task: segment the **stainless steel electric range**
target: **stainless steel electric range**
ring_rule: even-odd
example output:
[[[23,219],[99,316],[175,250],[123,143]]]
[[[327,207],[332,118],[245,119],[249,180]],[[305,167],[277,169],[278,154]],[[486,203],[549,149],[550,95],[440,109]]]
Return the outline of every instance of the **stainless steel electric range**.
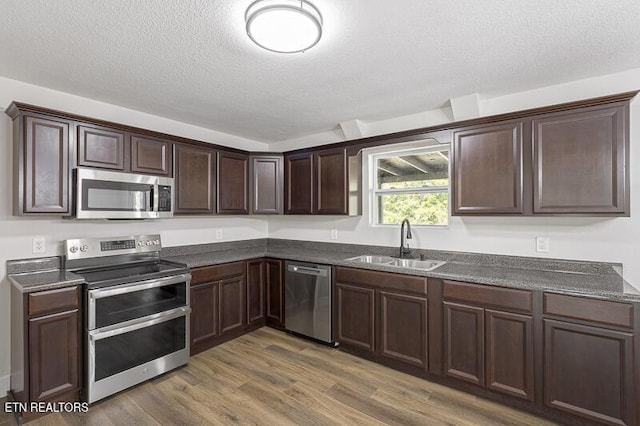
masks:
[[[84,277],[87,284],[84,294],[85,310],[85,400],[91,403],[187,363],[189,358],[189,288],[191,277],[187,266],[160,259],[161,240],[159,235],[148,235],[111,238],[65,240],[65,268]]]

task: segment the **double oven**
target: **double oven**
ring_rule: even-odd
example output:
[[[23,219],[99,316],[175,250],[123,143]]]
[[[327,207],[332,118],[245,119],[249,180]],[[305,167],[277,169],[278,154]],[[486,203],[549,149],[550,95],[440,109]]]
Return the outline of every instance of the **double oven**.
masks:
[[[191,276],[186,266],[162,260],[159,255],[161,245],[159,234],[111,239],[65,240],[66,268],[81,275],[87,282],[84,294],[85,307],[84,330],[85,368],[85,400],[91,403],[185,364],[189,358],[189,288]]]

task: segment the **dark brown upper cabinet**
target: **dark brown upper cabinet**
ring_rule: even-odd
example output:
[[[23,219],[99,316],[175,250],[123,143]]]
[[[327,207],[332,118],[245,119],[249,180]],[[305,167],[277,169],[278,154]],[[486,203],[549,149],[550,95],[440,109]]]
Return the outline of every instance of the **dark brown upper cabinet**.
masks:
[[[73,154],[71,139],[73,126],[72,122],[56,118],[38,115],[22,115],[15,111],[13,126],[14,173],[13,210],[13,215],[44,214],[70,214],[70,208],[69,199],[71,190],[70,171],[69,164]]]
[[[125,133],[114,129],[98,126],[78,125],[78,166],[94,167],[125,171],[125,166],[128,155],[125,145]]]
[[[285,155],[285,214],[315,214],[338,215],[361,214],[360,205],[360,177],[361,155],[349,157],[345,148],[333,148],[308,152]],[[353,185],[353,194],[349,191]]]
[[[215,187],[214,181],[215,175],[215,150],[182,144],[174,144],[174,166],[175,210],[175,214],[191,214],[214,213]]]
[[[629,100],[598,105],[528,116],[520,120],[499,122],[455,130],[453,134],[453,174],[452,179],[453,215],[498,215],[519,214],[530,215],[547,214],[604,215],[629,216]]]
[[[348,173],[346,149],[342,148],[323,150],[314,152],[314,193],[313,214],[322,214],[339,215],[348,214]]]
[[[283,182],[284,177],[283,156],[250,156],[251,167],[250,168],[250,210],[251,214],[283,214],[283,198],[284,193]]]
[[[248,214],[249,210],[248,206],[249,202],[248,188],[249,170],[249,155],[219,151],[217,154],[217,205],[216,212],[220,214]]]
[[[520,214],[524,212],[523,183],[523,171],[525,150],[523,143],[523,121],[510,122],[481,126],[455,131],[453,135],[453,162],[454,166],[452,182],[453,214],[459,215],[470,214]]]
[[[172,143],[166,140],[154,139],[149,137],[134,135],[130,135],[131,157],[131,171],[135,173],[140,173],[164,176],[172,176]]]
[[[284,157],[285,165],[285,214],[312,214],[314,207],[313,203],[314,193],[313,153],[312,152],[287,155]]]
[[[628,107],[622,105],[602,106],[575,111],[544,115],[533,119],[533,132],[534,188],[533,207],[534,213],[543,213],[628,214]]]

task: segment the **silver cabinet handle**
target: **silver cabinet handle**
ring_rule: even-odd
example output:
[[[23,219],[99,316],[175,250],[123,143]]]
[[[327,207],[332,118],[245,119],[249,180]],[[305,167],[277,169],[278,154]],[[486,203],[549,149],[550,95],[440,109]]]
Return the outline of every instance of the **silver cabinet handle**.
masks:
[[[291,265],[289,265],[288,268],[289,271],[303,274],[310,275],[325,277],[327,276],[327,271],[323,269],[319,269],[307,267]]]
[[[191,312],[191,307],[181,307],[172,310],[156,314],[141,318],[128,321],[111,326],[95,330],[89,332],[89,339],[95,341],[119,335],[172,320],[187,315]],[[186,326],[189,327],[188,323]]]
[[[189,283],[191,279],[191,274],[182,274],[177,276],[166,277],[140,282],[133,285],[120,285],[113,287],[109,287],[102,289],[89,290],[89,299],[98,299],[117,295],[132,292],[170,285],[185,282]]]

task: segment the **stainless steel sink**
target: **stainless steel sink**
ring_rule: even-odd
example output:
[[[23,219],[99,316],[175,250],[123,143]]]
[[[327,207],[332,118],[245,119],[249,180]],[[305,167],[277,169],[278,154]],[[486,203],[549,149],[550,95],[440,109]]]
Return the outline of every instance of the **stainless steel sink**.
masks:
[[[418,269],[422,270],[429,271],[433,270],[445,264],[447,261],[440,261],[427,259],[423,260],[409,259],[404,259],[396,258],[391,260],[392,261],[387,264],[391,265],[414,269]]]
[[[445,264],[447,261],[442,261],[427,259],[422,260],[394,258],[389,256],[375,255],[362,255],[346,259],[348,261],[377,264],[392,266],[429,271],[433,270]]]
[[[391,256],[374,255],[363,255],[359,256],[353,257],[344,260],[351,261],[367,263],[386,264],[394,260]]]

